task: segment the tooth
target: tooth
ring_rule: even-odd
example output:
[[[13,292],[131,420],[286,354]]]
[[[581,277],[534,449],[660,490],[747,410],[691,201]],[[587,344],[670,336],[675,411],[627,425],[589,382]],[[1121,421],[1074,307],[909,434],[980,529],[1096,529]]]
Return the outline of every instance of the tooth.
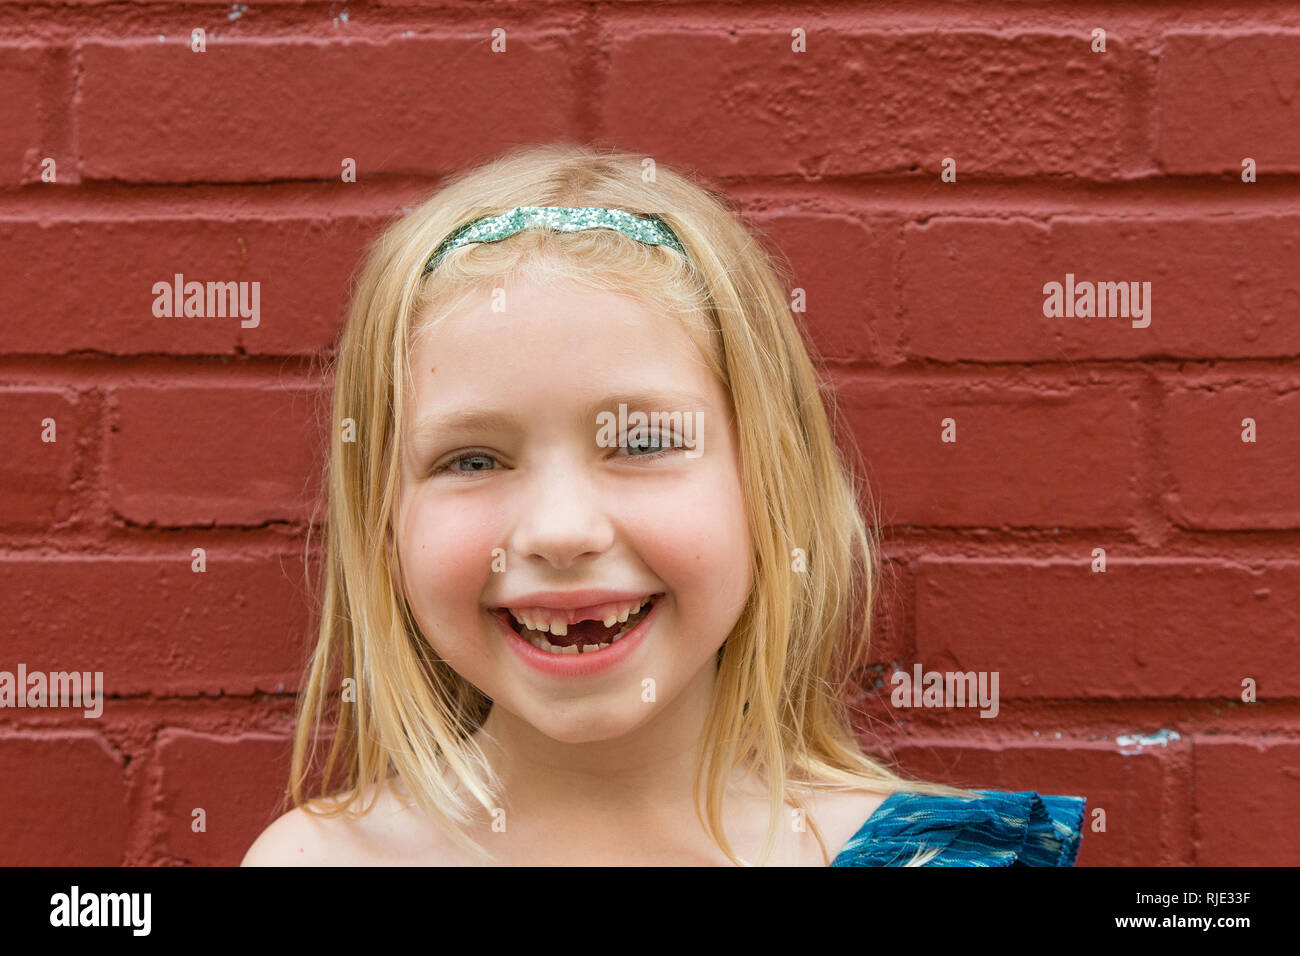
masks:
[[[551,622],[550,627],[550,632],[559,636],[566,636],[568,627],[567,623],[561,620],[556,620]]]
[[[579,649],[577,645],[572,645],[567,647],[561,648],[561,653],[568,654],[579,654]]]
[[[612,627],[618,620],[617,614],[612,614],[602,619],[602,622],[605,627]]]

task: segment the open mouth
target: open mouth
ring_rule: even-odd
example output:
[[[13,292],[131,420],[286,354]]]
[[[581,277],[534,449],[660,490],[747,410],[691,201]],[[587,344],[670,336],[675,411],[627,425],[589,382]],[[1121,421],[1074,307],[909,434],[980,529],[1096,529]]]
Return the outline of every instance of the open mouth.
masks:
[[[519,636],[541,650],[554,654],[583,654],[598,653],[616,643],[628,634],[651,613],[656,601],[664,595],[660,592],[643,599],[639,607],[631,611],[625,621],[616,621],[608,626],[600,620],[588,620],[567,624],[563,634],[557,633],[559,628],[536,629],[519,620],[508,609],[500,608],[493,612]]]

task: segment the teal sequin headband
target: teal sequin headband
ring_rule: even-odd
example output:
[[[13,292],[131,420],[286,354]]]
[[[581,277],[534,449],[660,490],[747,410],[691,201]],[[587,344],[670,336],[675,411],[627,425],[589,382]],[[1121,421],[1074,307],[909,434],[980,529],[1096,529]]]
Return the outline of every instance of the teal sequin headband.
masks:
[[[686,250],[667,223],[657,216],[644,217],[618,209],[590,207],[522,206],[499,215],[478,218],[456,229],[437,248],[426,263],[424,274],[432,272],[446,254],[457,247],[472,243],[500,241],[526,228],[538,227],[563,232],[571,232],[597,228],[612,229],[643,243],[654,245],[666,245],[686,256]]]

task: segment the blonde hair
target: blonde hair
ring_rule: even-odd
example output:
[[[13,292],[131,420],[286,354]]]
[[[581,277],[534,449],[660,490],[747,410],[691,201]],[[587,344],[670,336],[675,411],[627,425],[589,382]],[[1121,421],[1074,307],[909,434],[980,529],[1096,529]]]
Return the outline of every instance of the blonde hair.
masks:
[[[398,445],[417,317],[432,325],[474,291],[503,284],[505,277],[562,277],[604,291],[633,295],[681,319],[731,398],[738,437],[745,505],[754,546],[750,559],[755,587],[718,656],[718,671],[694,785],[707,780],[702,825],[727,858],[740,865],[720,822],[730,774],[738,768],[756,772],[769,788],[770,820],[760,863],[771,855],[783,806],[798,788],[904,791],[970,797],[970,790],[907,779],[863,753],[853,733],[846,698],[852,679],[866,664],[879,575],[878,541],[857,506],[860,454],[845,460],[832,434],[833,398],[825,393],[789,306],[790,270],[756,241],[760,232],[724,197],[660,165],[646,182],[642,157],[562,143],[519,149],[451,179],[433,196],[389,226],[368,249],[336,355],[326,495],[324,578],[318,639],[300,697],[287,802],[316,811],[305,797],[328,704],[335,727],[319,790],[325,797],[337,769],[348,788],[324,814],[335,816],[396,774],[426,815],[461,848],[491,858],[464,830],[472,805],[443,774],[448,769],[486,811],[502,804],[501,783],[473,735],[487,715],[491,701],[431,651],[403,598],[391,520],[399,482]],[[454,228],[472,219],[524,205],[599,206],[662,216],[682,241],[689,257],[603,229],[563,234],[528,229],[509,239],[454,249],[429,276],[422,271],[430,254]],[[790,570],[795,547],[807,555],[807,571]],[[344,702],[339,687],[351,677],[356,701]],[[355,422],[355,441],[344,440],[344,424]]]

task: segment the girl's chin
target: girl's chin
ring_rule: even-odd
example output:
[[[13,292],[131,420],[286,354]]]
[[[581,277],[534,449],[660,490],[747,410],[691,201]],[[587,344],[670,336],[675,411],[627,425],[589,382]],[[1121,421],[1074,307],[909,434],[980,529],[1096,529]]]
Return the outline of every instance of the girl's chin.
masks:
[[[490,714],[484,723],[484,731],[497,739],[504,737],[518,741],[534,733],[559,744],[578,745],[618,740],[636,731],[656,712],[654,706],[641,701],[641,689],[638,683],[610,692],[563,698],[557,696],[549,700],[532,688],[502,688],[501,696],[495,698]]]
[[[534,731],[557,743],[569,745],[592,744],[617,740],[633,732],[644,721],[645,714],[639,719],[631,714],[615,716],[606,713],[575,722],[566,721],[562,723],[540,719],[530,724]]]

